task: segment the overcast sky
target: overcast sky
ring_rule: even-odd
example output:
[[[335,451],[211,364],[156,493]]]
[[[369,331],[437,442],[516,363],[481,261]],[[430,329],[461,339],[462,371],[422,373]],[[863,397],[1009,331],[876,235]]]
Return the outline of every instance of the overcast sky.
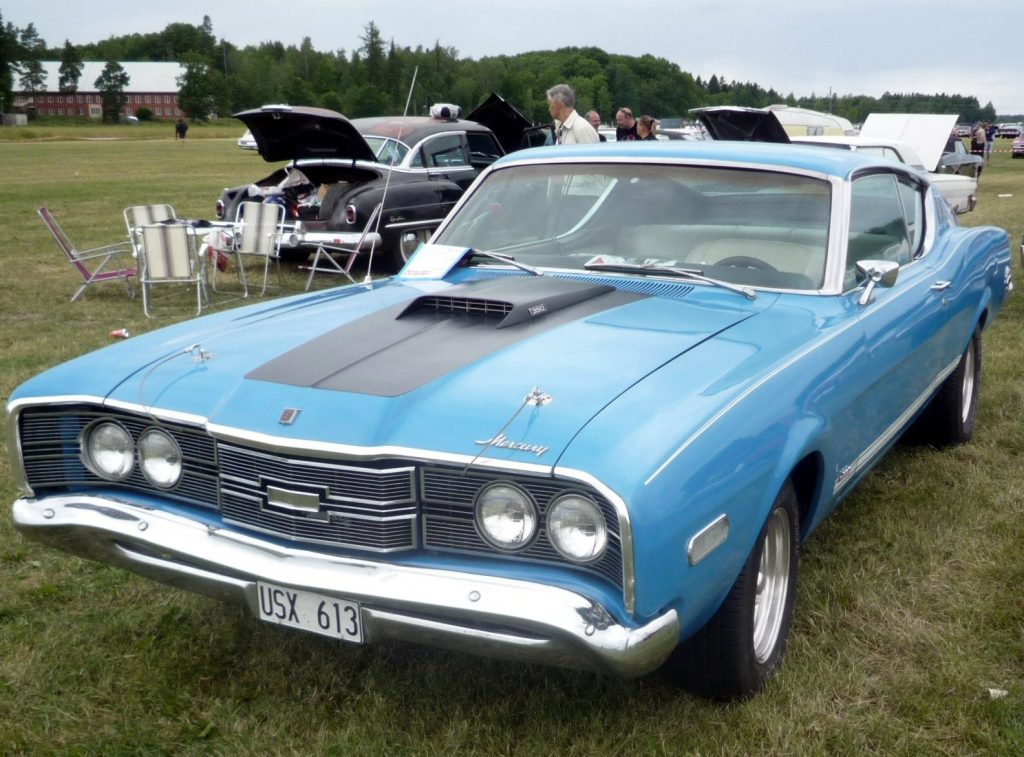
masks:
[[[706,79],[714,73],[729,80],[752,81],[786,95],[863,94],[876,97],[887,91],[974,95],[983,106],[991,101],[999,114],[1024,114],[1024,82],[1020,71],[1024,44],[1024,0],[858,0],[849,3],[812,0],[557,0],[280,0],[272,3],[261,0],[176,0],[157,4],[106,0],[5,0],[2,19],[20,28],[31,22],[50,46],[95,42],[115,35],[156,32],[173,22],[200,24],[204,15],[210,15],[215,35],[240,47],[270,40],[298,46],[306,35],[319,51],[357,49],[366,23],[375,22],[385,40],[407,48],[443,46],[456,48],[460,57],[473,58],[573,46],[595,46],[611,53],[635,56],[651,53]]]

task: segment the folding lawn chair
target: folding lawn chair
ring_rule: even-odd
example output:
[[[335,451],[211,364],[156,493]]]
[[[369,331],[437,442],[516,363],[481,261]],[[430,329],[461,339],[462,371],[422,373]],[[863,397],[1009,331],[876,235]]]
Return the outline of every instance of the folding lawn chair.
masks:
[[[119,280],[123,283],[130,297],[134,297],[134,290],[129,279],[137,275],[137,267],[107,268],[113,259],[130,254],[132,248],[129,244],[122,242],[85,250],[78,250],[46,207],[39,207],[37,213],[69,261],[82,278],[84,282],[71,298],[72,302],[79,298],[89,285],[94,283]]]
[[[129,241],[132,245],[133,249],[137,254],[139,242],[136,230],[143,226],[147,225],[176,220],[177,216],[173,207],[168,204],[158,204],[154,205],[144,205],[130,206],[123,211]]]
[[[355,261],[361,252],[367,238],[382,210],[382,203],[378,203],[371,213],[357,243],[352,247],[335,246],[324,244],[319,245],[311,266],[300,266],[300,270],[309,270],[309,276],[306,283],[305,290],[309,290],[315,274],[319,273],[338,274],[344,275],[352,283],[356,283],[350,272]],[[339,262],[336,256],[342,256],[343,260]]]
[[[201,311],[206,299],[204,276],[205,272],[205,262],[197,253],[195,230],[186,224],[151,224],[140,227],[137,232],[139,240],[140,282],[142,290],[144,311],[147,317],[152,317],[150,311],[151,287],[161,284],[195,284],[197,295],[197,316]]]
[[[241,256],[255,256],[264,258],[264,268],[262,294],[266,292],[269,266],[272,259],[278,267],[278,273],[280,277],[280,245],[282,240],[285,211],[284,206],[274,203],[244,202],[239,205],[236,217],[234,251]],[[244,296],[248,297],[248,288],[243,269],[239,269],[245,292]]]

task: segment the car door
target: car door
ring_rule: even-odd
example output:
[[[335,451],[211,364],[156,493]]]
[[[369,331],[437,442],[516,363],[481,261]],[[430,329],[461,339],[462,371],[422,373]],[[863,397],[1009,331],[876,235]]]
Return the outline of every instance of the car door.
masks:
[[[857,473],[893,440],[931,393],[937,376],[959,355],[955,324],[949,318],[944,276],[950,272],[936,269],[936,259],[926,260],[926,186],[906,175],[882,172],[865,175],[852,183],[846,267],[847,308],[859,315],[863,349],[849,371],[860,389],[848,409],[846,441],[840,464],[848,474]],[[897,281],[893,287],[875,287],[871,300],[862,305],[863,283],[855,279],[856,262],[866,260],[894,261],[900,266]]]
[[[476,170],[471,163],[469,150],[464,132],[446,132],[426,138],[419,146],[416,164],[421,165],[432,179],[445,179],[459,185],[464,191],[476,177]]]

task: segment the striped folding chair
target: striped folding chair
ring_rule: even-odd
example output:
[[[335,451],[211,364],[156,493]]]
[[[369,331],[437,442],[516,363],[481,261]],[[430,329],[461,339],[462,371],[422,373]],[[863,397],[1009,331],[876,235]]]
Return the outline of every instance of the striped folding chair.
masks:
[[[198,254],[194,228],[184,224],[151,224],[140,227],[137,231],[140,268],[140,282],[142,290],[144,311],[147,317],[152,317],[150,312],[151,290],[153,286],[167,284],[195,286],[196,290],[198,315],[206,301],[204,274],[205,268],[204,262]]]

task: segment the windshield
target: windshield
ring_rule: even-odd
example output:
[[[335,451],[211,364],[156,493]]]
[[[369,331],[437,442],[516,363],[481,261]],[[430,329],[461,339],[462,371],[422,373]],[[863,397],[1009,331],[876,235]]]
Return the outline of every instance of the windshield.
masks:
[[[409,150],[408,146],[396,140],[375,136],[363,135],[363,137],[379,161],[386,164],[395,165],[400,163]]]
[[[706,276],[738,284],[782,289],[815,290],[822,287],[825,269],[832,187],[824,180],[775,172],[707,167],[600,163],[596,164],[543,164],[511,167],[492,172],[433,242],[500,253],[532,266],[578,270],[601,262],[689,268]]]

